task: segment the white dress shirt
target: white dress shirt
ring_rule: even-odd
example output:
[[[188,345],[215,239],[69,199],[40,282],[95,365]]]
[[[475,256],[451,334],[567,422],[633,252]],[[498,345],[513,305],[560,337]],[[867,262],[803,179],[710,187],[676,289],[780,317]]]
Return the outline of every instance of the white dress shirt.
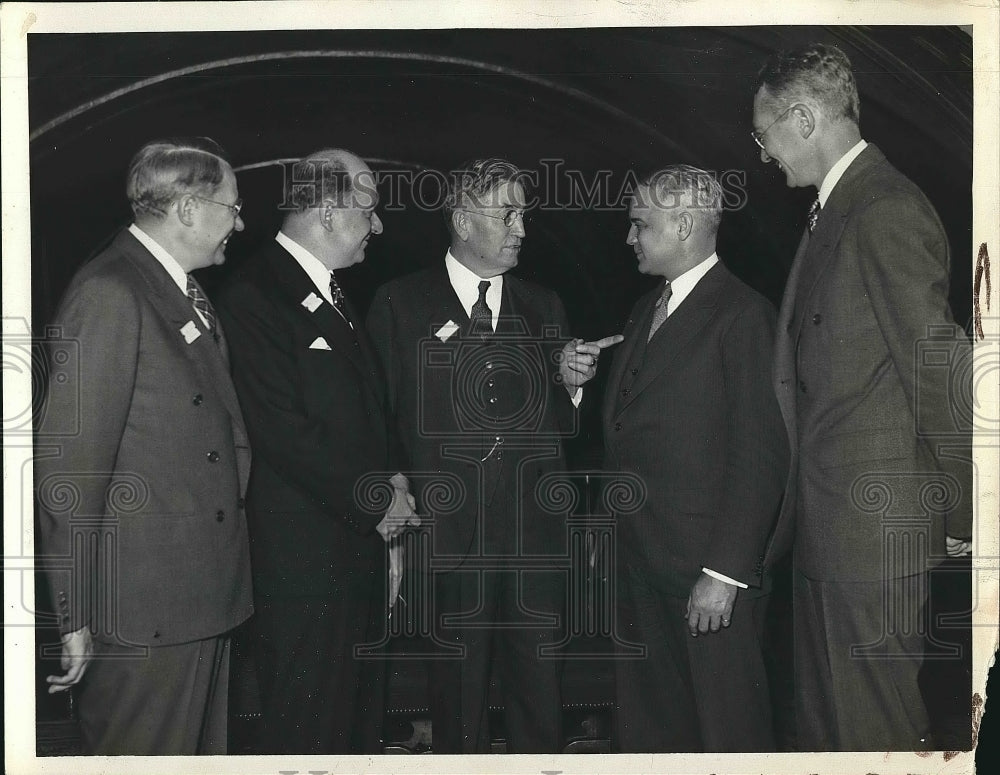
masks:
[[[868,145],[866,141],[862,139],[838,160],[835,164],[828,172],[819,188],[817,197],[820,203],[820,208],[824,207],[835,186],[853,161]]]
[[[485,280],[491,284],[486,293],[486,302],[492,312],[491,327],[495,333],[497,325],[502,296],[503,280],[503,273],[490,278],[481,278],[471,270],[456,259],[449,249],[446,254],[445,262],[450,282],[458,297],[466,313],[471,319],[473,307],[479,298],[479,283]]]
[[[145,247],[162,266],[187,299],[187,286],[188,276],[178,262],[170,255],[170,253],[134,223],[129,226],[128,231]],[[199,310],[192,303],[192,308],[205,326],[209,327],[208,322]]]

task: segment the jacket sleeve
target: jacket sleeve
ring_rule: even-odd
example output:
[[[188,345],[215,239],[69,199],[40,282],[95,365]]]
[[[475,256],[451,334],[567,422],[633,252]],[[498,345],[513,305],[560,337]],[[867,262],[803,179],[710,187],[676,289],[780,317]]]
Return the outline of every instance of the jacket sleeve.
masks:
[[[716,516],[706,555],[701,562],[703,567],[753,586],[761,585],[762,559],[766,542],[776,520],[789,462],[787,436],[771,383],[771,351],[775,322],[774,310],[764,301],[754,299],[729,324],[721,338],[726,420],[724,494],[720,511]]]
[[[115,481],[116,459],[128,418],[138,360],[141,323],[139,303],[129,288],[113,277],[95,277],[70,287],[54,322],[59,335],[47,343],[50,379],[36,428],[35,478],[39,521],[39,557],[51,568],[48,575],[62,633],[73,632],[93,622],[93,594],[82,594],[94,584],[105,546],[103,541],[94,542],[95,552],[77,551],[88,544],[73,541],[74,518],[84,518],[92,532],[107,518],[107,499]],[[68,574],[65,569],[70,558],[73,570]]]

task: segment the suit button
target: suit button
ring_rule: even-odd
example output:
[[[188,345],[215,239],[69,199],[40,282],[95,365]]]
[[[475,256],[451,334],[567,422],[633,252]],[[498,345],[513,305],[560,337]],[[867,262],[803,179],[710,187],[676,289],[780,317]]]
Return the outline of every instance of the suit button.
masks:
[[[161,635],[159,631],[157,629],[153,634],[153,638],[155,638],[157,639],[161,637]]]
[[[621,393],[623,397],[627,397],[630,393],[630,389],[626,388],[622,389]]]
[[[807,392],[807,388],[805,382],[800,380],[799,383],[799,387],[801,391],[801,392],[805,393]]]
[[[200,406],[203,402],[203,398],[202,394],[198,393],[192,397],[192,403],[196,406]]]
[[[225,517],[225,513],[224,510],[219,509],[216,513],[216,518],[217,522],[223,522]]]
[[[208,452],[206,456],[208,461],[212,463],[218,462],[220,460],[220,456],[218,452],[213,450],[213,451]]]
[[[637,376],[638,372],[638,369],[634,368],[632,369],[631,370],[631,375],[633,376]]]
[[[622,424],[620,423],[615,423],[614,430],[617,431],[621,431],[622,429]]]
[[[244,509],[245,507],[245,499],[241,497],[237,500],[237,505],[239,509]]]
[[[786,327],[786,332],[791,333],[793,329],[793,324],[790,320]]]
[[[812,318],[812,322],[817,325],[821,322],[822,318],[820,314],[816,313]]]

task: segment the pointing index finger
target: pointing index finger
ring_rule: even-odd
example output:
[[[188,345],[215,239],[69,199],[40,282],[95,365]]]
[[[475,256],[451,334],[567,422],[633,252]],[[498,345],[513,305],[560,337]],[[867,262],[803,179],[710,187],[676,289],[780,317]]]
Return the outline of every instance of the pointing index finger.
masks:
[[[624,340],[624,336],[620,334],[605,337],[592,343],[602,350],[617,344]]]

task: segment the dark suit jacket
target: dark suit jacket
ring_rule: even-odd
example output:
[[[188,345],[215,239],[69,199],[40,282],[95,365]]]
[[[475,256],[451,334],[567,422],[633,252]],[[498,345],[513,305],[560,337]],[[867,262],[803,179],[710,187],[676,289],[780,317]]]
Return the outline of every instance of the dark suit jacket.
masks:
[[[434,553],[438,567],[457,566],[472,549],[479,524],[480,504],[508,498],[519,554],[562,554],[565,550],[565,515],[542,506],[547,497],[538,488],[543,478],[565,468],[560,438],[572,430],[574,411],[568,393],[559,381],[555,354],[568,340],[568,323],[561,303],[554,292],[505,274],[499,322],[490,346],[470,335],[468,317],[452,287],[444,264],[392,281],[378,290],[368,315],[368,326],[387,375],[389,400],[420,503],[434,519]],[[489,378],[484,370],[491,366],[499,381],[500,401],[516,396],[507,421],[494,428],[487,419],[489,403],[480,406],[480,390]],[[498,471],[496,449],[485,466],[478,462],[489,452],[497,435],[504,437]],[[449,321],[460,328],[443,342],[436,333]]]
[[[252,614],[249,556],[243,501],[250,465],[250,453],[240,409],[225,359],[225,339],[216,344],[185,296],[154,257],[127,230],[75,275],[55,317],[62,339],[53,343],[52,379],[38,428],[36,470],[40,525],[40,550],[51,563],[73,556],[75,576],[55,570],[49,574],[64,633],[90,624],[99,639],[162,646],[192,641],[225,633]],[[97,560],[91,563],[76,536],[103,534]],[[189,344],[180,329],[199,333]],[[82,591],[93,583],[98,602]]]
[[[761,584],[764,546],[775,521],[787,468],[787,445],[779,411],[769,382],[774,310],[764,298],[743,284],[720,263],[711,268],[646,345],[654,304],[662,290],[661,285],[641,298],[634,307],[612,365],[604,404],[605,468],[636,475],[645,484],[644,503],[633,513],[618,515],[619,556],[637,564],[673,594],[686,596],[704,566],[755,587]]]
[[[807,576],[823,580],[861,581],[910,574],[940,559],[925,557],[927,546],[941,556],[945,526],[955,536],[971,535],[971,467],[940,453],[938,440],[968,445],[968,436],[955,424],[952,393],[961,391],[961,364],[967,364],[968,342],[951,331],[953,320],[948,307],[949,262],[948,243],[938,217],[922,192],[870,145],[850,164],[821,211],[814,234],[804,234],[791,271],[779,317],[773,380],[794,453],[788,491],[770,555],[780,555],[795,534],[795,565]],[[885,565],[886,527],[915,536],[926,533],[926,544],[914,544],[915,553],[907,563]],[[911,516],[910,525],[886,523],[884,517]],[[927,359],[923,354],[929,342],[938,354]]]
[[[249,260],[224,289],[217,305],[230,337],[234,377],[252,440],[257,450],[249,488],[248,503],[255,592],[275,596],[342,593],[346,584],[359,584],[363,575],[381,566],[385,545],[375,529],[389,505],[378,493],[362,492],[365,480],[389,478],[391,444],[384,411],[384,379],[366,335],[354,313],[356,339],[334,308],[324,301],[312,312],[302,303],[311,294],[321,299],[308,275],[288,252],[274,241]],[[310,347],[321,337],[330,349]]]

